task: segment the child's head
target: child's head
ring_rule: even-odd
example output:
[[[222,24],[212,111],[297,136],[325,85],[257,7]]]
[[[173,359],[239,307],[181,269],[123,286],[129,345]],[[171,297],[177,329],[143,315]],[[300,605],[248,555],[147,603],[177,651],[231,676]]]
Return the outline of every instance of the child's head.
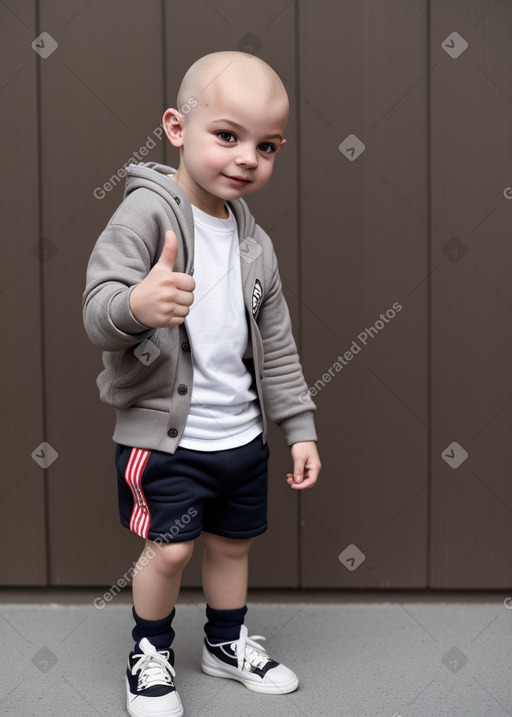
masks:
[[[178,93],[178,109],[170,108],[163,115],[163,126],[171,143],[180,149],[180,163],[175,179],[195,205],[213,214],[224,215],[224,201],[253,193],[264,187],[271,177],[276,153],[287,143],[283,137],[289,114],[288,96],[282,82],[274,70],[262,60],[247,53],[232,51],[210,53],[196,61],[185,74]]]

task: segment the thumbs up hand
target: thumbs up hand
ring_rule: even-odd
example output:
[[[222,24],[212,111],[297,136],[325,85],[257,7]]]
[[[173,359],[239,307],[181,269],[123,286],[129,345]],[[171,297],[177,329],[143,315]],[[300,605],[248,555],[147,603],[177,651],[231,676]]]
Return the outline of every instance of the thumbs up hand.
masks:
[[[170,327],[183,323],[194,300],[195,281],[190,275],[173,271],[177,255],[178,247],[176,235],[173,231],[166,231],[165,243],[159,259],[144,279],[131,292],[129,301],[131,310],[136,319],[142,324],[153,328]]]

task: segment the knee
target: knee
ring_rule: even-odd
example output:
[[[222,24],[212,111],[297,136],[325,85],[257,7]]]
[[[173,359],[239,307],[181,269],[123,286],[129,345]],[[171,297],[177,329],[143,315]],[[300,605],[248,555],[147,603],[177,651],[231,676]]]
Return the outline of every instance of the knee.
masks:
[[[252,540],[250,539],[232,539],[210,534],[203,533],[203,545],[205,552],[209,557],[216,558],[220,557],[224,559],[231,559],[236,560],[244,557],[248,554]]]
[[[157,554],[156,558],[161,569],[165,574],[172,575],[183,570],[188,563],[192,555],[194,546],[194,541],[187,541],[185,542],[160,544],[157,548],[153,548]]]

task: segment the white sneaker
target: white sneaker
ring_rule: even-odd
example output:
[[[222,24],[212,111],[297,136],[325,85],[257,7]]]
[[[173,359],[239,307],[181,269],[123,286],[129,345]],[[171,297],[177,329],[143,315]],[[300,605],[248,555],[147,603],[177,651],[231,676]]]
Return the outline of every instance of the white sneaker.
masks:
[[[143,638],[139,643],[142,653],[131,652],[128,659],[128,666],[126,671],[127,711],[133,717],[181,717],[183,713],[183,707],[173,681],[175,673],[171,660],[173,661],[174,655],[172,650],[157,650],[147,638]]]
[[[268,694],[284,694],[294,691],[298,686],[298,678],[290,669],[270,658],[264,648],[255,641],[265,639],[261,636],[249,636],[246,626],[242,624],[239,639],[233,642],[228,642],[212,645],[205,637],[201,666],[204,673],[213,676],[238,680],[249,689],[256,692]]]

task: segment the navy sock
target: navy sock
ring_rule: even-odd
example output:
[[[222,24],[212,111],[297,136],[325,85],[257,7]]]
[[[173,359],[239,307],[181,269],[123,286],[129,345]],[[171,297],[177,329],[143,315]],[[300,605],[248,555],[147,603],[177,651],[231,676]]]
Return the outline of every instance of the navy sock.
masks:
[[[175,608],[167,618],[161,620],[153,621],[144,619],[137,615],[134,607],[132,607],[132,612],[136,624],[132,631],[132,636],[135,642],[135,652],[139,652],[139,642],[145,637],[158,649],[168,649],[171,645],[175,636],[175,632],[171,625],[173,619],[175,615]]]
[[[206,608],[206,616],[208,620],[204,627],[207,639],[212,644],[237,640],[240,635],[240,629],[244,622],[244,618],[247,612],[247,606],[238,609],[224,610],[216,610],[207,605]]]

